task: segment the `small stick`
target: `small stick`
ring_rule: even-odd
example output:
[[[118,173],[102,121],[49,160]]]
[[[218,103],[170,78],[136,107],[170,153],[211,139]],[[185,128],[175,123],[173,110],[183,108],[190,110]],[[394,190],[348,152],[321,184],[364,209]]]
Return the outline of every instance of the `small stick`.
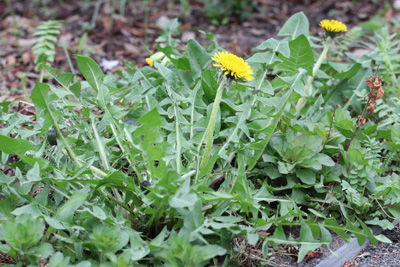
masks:
[[[335,118],[335,114],[336,110],[339,106],[337,103],[336,105],[332,115],[332,119],[330,125],[329,131],[326,137],[326,139],[323,145],[322,151],[324,149],[326,144],[328,140],[331,135],[331,131],[333,122]]]

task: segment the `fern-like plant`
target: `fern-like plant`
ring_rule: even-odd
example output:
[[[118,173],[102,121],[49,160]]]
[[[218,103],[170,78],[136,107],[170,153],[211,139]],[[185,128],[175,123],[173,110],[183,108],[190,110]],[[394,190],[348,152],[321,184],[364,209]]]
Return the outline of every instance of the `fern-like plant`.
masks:
[[[44,69],[41,66],[42,64],[47,65],[52,62],[54,62],[55,50],[55,44],[57,41],[57,35],[59,35],[61,26],[59,21],[47,21],[38,26],[34,32],[34,36],[38,36],[38,37],[33,48],[33,54],[35,55],[35,59],[34,63],[36,64],[37,68],[40,72],[40,76],[39,81],[42,82],[43,80],[43,73]]]
[[[400,64],[398,63],[400,59],[400,40],[398,40],[398,34],[396,33],[391,34],[388,27],[383,27],[380,31],[375,33],[375,36],[370,38],[371,44],[363,43],[367,48],[372,50],[369,56],[379,65],[380,65],[379,69],[381,73],[383,73],[382,77],[386,84],[385,89],[388,89],[391,94],[400,97],[400,87],[399,82],[397,77],[400,73]]]

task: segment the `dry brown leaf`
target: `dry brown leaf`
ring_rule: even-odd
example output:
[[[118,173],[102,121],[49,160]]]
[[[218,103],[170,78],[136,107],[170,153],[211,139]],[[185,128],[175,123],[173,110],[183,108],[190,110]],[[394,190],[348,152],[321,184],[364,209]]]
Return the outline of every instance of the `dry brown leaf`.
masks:
[[[382,98],[384,94],[384,90],[383,87],[380,87],[377,92],[377,99],[381,98],[381,96]]]
[[[272,234],[267,231],[269,230],[259,230],[255,232],[259,235],[268,236]]]
[[[319,251],[309,251],[303,260],[303,261],[307,261],[323,253]]]

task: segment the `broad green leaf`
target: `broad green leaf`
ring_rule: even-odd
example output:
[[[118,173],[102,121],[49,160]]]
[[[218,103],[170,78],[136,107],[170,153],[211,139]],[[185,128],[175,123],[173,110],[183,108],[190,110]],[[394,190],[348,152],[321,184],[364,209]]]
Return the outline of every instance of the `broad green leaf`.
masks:
[[[57,219],[54,217],[47,216],[43,216],[45,220],[49,225],[55,229],[60,230],[66,229],[65,228],[61,222]]]
[[[187,50],[190,64],[191,68],[191,74],[194,79],[200,77],[203,69],[209,64],[210,60],[210,56],[202,46],[196,41],[192,39],[189,39],[187,45]]]
[[[257,49],[262,50],[266,49],[270,49],[281,54],[285,57],[290,57],[290,50],[289,45],[287,41],[279,40],[273,39],[275,38],[271,38],[261,43],[258,47],[257,45]]]
[[[303,96],[305,96],[305,81],[307,77],[307,73],[305,69],[300,68],[298,73],[294,74],[293,76],[283,77],[278,77],[281,79],[292,86],[295,91],[299,94]]]
[[[40,181],[42,179],[40,173],[40,167],[38,163],[36,162],[32,169],[31,169],[28,171],[26,176],[29,181]]]
[[[270,117],[265,130],[264,133],[265,134],[263,139],[258,146],[258,150],[255,151],[254,156],[250,158],[247,162],[248,167],[246,171],[251,171],[256,165],[262,154],[263,154],[266,147],[279,122],[285,108],[288,102],[290,97],[293,92],[297,82],[299,80],[304,76],[304,70],[300,70],[295,79],[293,79],[293,83],[289,85],[289,90],[283,95],[279,101],[277,108],[274,114]]]
[[[400,219],[400,204],[395,205],[397,206],[389,207],[388,209],[392,215],[398,219]]]
[[[175,73],[170,69],[156,62],[155,61],[155,66],[159,71],[166,81],[166,83],[172,87],[172,88],[176,88],[177,86],[177,77]]]
[[[57,210],[56,217],[57,220],[65,222],[72,222],[74,215],[75,211],[84,204],[88,196],[88,191],[89,187],[88,187],[76,192],[75,192],[68,200],[64,205]]]
[[[77,57],[77,64],[81,72],[82,73],[86,80],[97,93],[100,89],[101,82],[105,75],[95,61],[88,57],[78,56]]]
[[[56,69],[51,67],[51,66],[44,64],[40,64],[40,67],[44,69],[59,83],[65,88],[69,88],[69,85],[71,81],[74,76],[74,74],[70,73],[65,73],[61,70]]]
[[[345,65],[348,68],[343,69],[340,70],[340,73],[339,73],[335,75],[334,74],[334,78],[339,79],[349,79],[356,75],[361,67],[361,64],[357,63],[350,65],[350,69],[349,67]],[[330,64],[334,64],[332,61]],[[338,64],[337,62],[336,64]]]
[[[297,38],[298,36],[303,35],[308,36],[309,34],[309,22],[306,16],[303,12],[298,12],[290,17],[285,23],[278,33],[278,36],[290,36],[290,39],[293,40]]]
[[[42,213],[39,208],[37,204],[31,203],[32,204],[25,205],[21,207],[17,208],[11,212],[13,215],[18,216],[22,214],[28,214],[34,218],[38,217],[42,215]]]
[[[49,166],[49,162],[46,160],[42,158],[34,158],[31,156],[26,154],[27,151],[36,151],[36,149],[29,141],[20,139],[16,139],[1,135],[0,136],[0,151],[3,151],[4,153],[11,154],[15,154],[19,156],[23,162],[24,162],[32,166],[32,167],[37,163],[38,163],[41,170],[45,169]]]
[[[247,62],[252,63],[257,63],[266,64],[268,65],[275,62],[277,60],[273,60],[274,58],[279,59],[275,57],[275,53],[272,51],[267,51],[269,52],[256,53],[250,57],[247,61]]]
[[[161,118],[156,108],[143,115],[138,121],[138,125],[142,125],[134,131],[132,138],[134,142],[142,148],[143,157],[148,168],[152,175],[152,179],[158,178],[165,176],[166,170],[166,164],[164,160],[164,153],[168,145],[163,139],[163,134],[161,128]]]
[[[63,253],[59,252],[56,252],[51,258],[48,263],[47,266],[50,267],[65,267],[69,266],[70,258],[71,257],[64,257]]]
[[[209,261],[211,259],[217,256],[222,256],[226,253],[226,249],[225,249],[220,246],[216,245],[213,245],[209,244],[211,245],[197,246],[197,245],[193,247],[193,261],[196,263],[205,263]],[[198,264],[197,264],[197,266],[202,266]]]
[[[78,98],[80,97],[81,89],[81,84],[79,81],[75,83],[70,86],[70,89],[73,94]]]
[[[302,182],[310,185],[314,185],[316,181],[316,176],[314,171],[309,169],[300,169],[296,170],[296,175]]]
[[[324,244],[330,244],[328,243],[330,242],[326,243],[322,240],[320,241],[314,240],[312,232],[310,228],[304,220],[301,220],[301,225],[299,243],[301,244],[298,256],[298,261],[296,262],[300,263],[302,261],[309,251],[312,251]]]
[[[290,52],[290,58],[286,57],[281,54],[280,53],[279,58],[282,62],[277,64],[273,71],[277,72],[286,72],[292,74],[296,72],[300,68],[306,69],[308,73],[311,77],[314,63],[314,55],[312,49],[308,40],[304,35],[300,35],[300,36],[293,40],[289,42]]]
[[[36,258],[39,254],[41,259],[46,259],[54,253],[54,250],[51,244],[49,243],[40,243],[39,245],[32,248],[28,250],[27,254],[30,255],[28,254],[35,256]]]
[[[61,116],[61,111],[55,110],[54,112],[50,107],[50,103],[55,100],[57,96],[53,94],[49,94],[50,87],[48,84],[40,83],[36,83],[31,96],[33,102],[37,113],[37,117],[44,119],[44,124],[41,130],[44,134],[50,127],[56,123]]]
[[[198,198],[196,194],[194,193],[190,193],[180,196],[174,196],[169,199],[169,205],[174,208],[181,208],[193,206],[195,202]]]
[[[386,219],[380,219],[376,217],[372,220],[369,220],[365,221],[366,224],[371,225],[375,225],[380,227],[385,230],[392,230],[394,227],[394,225]]]
[[[130,248],[128,248],[129,253],[130,251],[131,256],[131,260],[136,261],[137,261],[143,258],[148,254],[150,253],[150,250],[146,242],[141,238],[140,233],[139,233],[135,231],[129,231]]]
[[[315,160],[316,160],[322,165],[323,165],[331,167],[335,165],[335,163],[330,156],[321,153],[316,155]]]

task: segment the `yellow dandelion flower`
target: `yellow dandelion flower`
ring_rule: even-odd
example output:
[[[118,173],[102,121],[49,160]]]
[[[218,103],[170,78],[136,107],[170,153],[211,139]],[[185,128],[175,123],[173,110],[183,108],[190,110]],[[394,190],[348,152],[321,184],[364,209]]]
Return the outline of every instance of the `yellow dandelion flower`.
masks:
[[[154,64],[152,59],[151,58],[147,58],[145,59],[147,63],[150,67],[153,67]]]
[[[249,64],[241,58],[235,55],[225,51],[223,52],[218,52],[213,55],[212,59],[219,64],[212,64],[216,67],[220,67],[226,76],[233,78],[241,78],[245,79],[249,81],[253,80],[253,72]]]
[[[334,37],[338,34],[347,31],[347,28],[345,24],[339,21],[335,20],[322,20],[319,25],[324,29],[329,36]]]

